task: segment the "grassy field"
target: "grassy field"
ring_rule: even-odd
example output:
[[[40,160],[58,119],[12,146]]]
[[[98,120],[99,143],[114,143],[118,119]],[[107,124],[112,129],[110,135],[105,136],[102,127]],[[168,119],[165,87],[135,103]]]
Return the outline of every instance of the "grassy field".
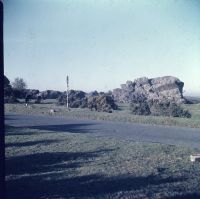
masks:
[[[200,198],[200,163],[196,162],[190,162],[189,156],[192,154],[200,153],[200,149],[190,149],[182,147],[177,147],[169,145],[140,143],[115,140],[116,139],[94,137],[86,134],[64,132],[44,131],[32,129],[6,127],[6,172],[7,194],[8,199],[24,199],[71,198],[141,198],[183,198]]]
[[[86,133],[76,133],[38,130],[29,128],[16,128],[7,126],[5,139],[6,143],[6,169],[7,199],[13,199],[18,198],[22,199],[73,198],[137,198],[168,198],[173,199],[178,198],[182,199],[195,198],[200,198],[200,166],[199,162],[191,162],[189,156],[192,154],[200,153],[200,149],[191,149],[169,145],[154,144],[146,143],[139,143],[131,141],[120,141],[115,139],[94,137]],[[105,120],[127,122],[134,122],[150,124],[156,124],[182,126],[200,128],[200,104],[184,105],[184,108],[189,109],[192,114],[192,119],[179,118],[142,116],[137,116],[131,115],[127,104],[119,104],[119,110],[109,113],[97,112],[86,109],[72,109],[69,111],[63,106],[58,106],[52,101],[47,101],[41,104],[30,104],[27,108],[24,103],[18,104],[5,104],[5,109],[6,113],[13,112],[26,114],[45,115],[49,115],[50,108],[56,110],[54,115],[64,117],[79,119],[86,119]]]
[[[65,106],[59,106],[54,103],[54,101],[47,101],[42,102],[42,104],[31,104],[26,108],[24,103],[18,104],[5,104],[5,112],[13,112],[27,114],[37,114],[44,115],[49,114],[50,109],[55,109],[56,111],[54,115],[57,116],[61,116],[70,118],[81,119],[107,120],[109,121],[132,122],[148,124],[159,125],[163,125],[178,126],[196,128],[200,128],[200,104],[193,104],[183,105],[184,108],[189,110],[192,114],[192,118],[183,118],[163,117],[149,116],[145,116],[131,115],[128,104],[119,104],[119,110],[114,111],[113,113],[110,113],[91,111],[88,109],[73,108],[68,111]]]

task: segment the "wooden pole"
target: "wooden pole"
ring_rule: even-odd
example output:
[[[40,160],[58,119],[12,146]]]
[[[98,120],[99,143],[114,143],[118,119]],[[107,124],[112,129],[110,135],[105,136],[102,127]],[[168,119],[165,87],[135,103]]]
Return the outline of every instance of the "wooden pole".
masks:
[[[69,77],[68,75],[66,79],[67,87],[67,109],[69,109]]]

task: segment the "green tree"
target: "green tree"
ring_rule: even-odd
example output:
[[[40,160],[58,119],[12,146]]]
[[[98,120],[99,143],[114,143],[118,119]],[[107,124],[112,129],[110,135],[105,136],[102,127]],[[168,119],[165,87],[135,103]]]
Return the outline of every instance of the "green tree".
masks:
[[[19,77],[15,78],[14,82],[12,82],[12,84],[13,88],[18,90],[22,90],[27,88],[27,84],[26,83],[23,79],[24,78],[20,78]]]
[[[9,79],[4,75],[4,96],[7,97],[12,95],[13,94],[12,87],[11,87]]]

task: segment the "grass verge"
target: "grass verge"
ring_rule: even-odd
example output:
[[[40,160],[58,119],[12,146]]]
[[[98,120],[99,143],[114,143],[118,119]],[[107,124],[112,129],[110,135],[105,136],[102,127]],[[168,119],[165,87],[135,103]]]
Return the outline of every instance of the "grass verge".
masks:
[[[177,147],[168,145],[140,143],[124,141],[120,141],[115,139],[94,137],[90,135],[78,133],[44,131],[40,130],[21,128],[6,127],[6,172],[7,198],[18,198],[22,199],[43,198],[139,198],[200,198],[200,162],[191,163],[189,159],[189,154],[200,153],[200,149],[190,149],[183,147]]]
[[[6,113],[13,112],[25,114],[32,114],[49,115],[50,109],[54,109],[57,111],[53,114],[56,116],[61,116],[76,119],[83,119],[104,120],[109,121],[128,122],[141,123],[146,124],[157,125],[161,125],[178,126],[183,127],[200,128],[200,104],[183,105],[184,108],[189,110],[192,114],[192,118],[182,118],[166,117],[150,116],[146,116],[132,115],[129,110],[129,104],[119,104],[119,110],[114,111],[113,113],[110,113],[91,111],[88,109],[73,108],[68,111],[65,106],[58,106],[52,103],[44,103],[42,104],[31,104],[26,108],[24,103],[18,104],[5,104],[5,109]]]

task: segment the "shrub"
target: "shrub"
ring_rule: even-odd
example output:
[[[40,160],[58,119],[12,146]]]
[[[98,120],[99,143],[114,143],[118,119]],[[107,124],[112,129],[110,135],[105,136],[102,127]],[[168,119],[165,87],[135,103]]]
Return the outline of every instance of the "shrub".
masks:
[[[25,98],[25,103],[29,103],[29,102],[31,99],[31,95],[29,94],[27,94]]]
[[[145,102],[132,102],[130,105],[131,112],[136,115],[150,115],[151,113],[147,102],[143,101]]]
[[[83,100],[76,100],[72,102],[71,101],[70,106],[72,108],[77,108],[82,107]]]
[[[67,104],[67,97],[64,95],[62,95],[58,97],[57,100],[57,104],[59,105],[63,105]]]
[[[190,118],[191,116],[191,114],[186,110],[185,110],[180,106],[173,102],[165,101],[154,101],[149,103],[151,114],[157,116],[164,116],[179,117],[183,117]]]
[[[101,111],[106,112],[112,112],[112,110],[114,110],[118,108],[114,101],[113,97],[109,95],[105,94],[99,94],[96,92],[92,95],[90,94],[86,96],[86,93],[82,91],[80,91],[70,90],[69,95],[69,107],[74,108],[88,108],[91,110]],[[64,94],[59,97],[58,98],[57,104],[62,105],[66,105],[67,103],[67,97],[65,92]]]
[[[191,118],[191,115],[188,110],[185,110],[183,109],[179,106],[173,103],[174,104],[170,104],[169,110],[170,108],[170,116],[176,117]]]
[[[113,111],[111,110],[116,110],[118,108],[114,101],[114,100],[111,95],[101,94],[103,95],[96,96],[92,96],[88,97],[88,105],[87,105],[90,110],[96,109],[94,110],[98,111],[108,112],[110,113]]]
[[[144,95],[140,95],[137,93],[133,95],[132,98],[132,102],[130,103],[130,107],[131,113],[135,114],[136,115],[149,115],[151,114],[148,103],[147,104],[147,100],[145,96]]]
[[[4,97],[9,97],[13,95],[14,95],[13,92],[13,90],[11,86],[6,86],[8,87],[4,87]]]
[[[73,91],[73,95],[71,92],[71,96],[70,94],[68,99],[69,107],[72,108],[86,108],[87,106],[87,98],[82,95],[82,93],[78,92],[80,93],[74,93]],[[60,105],[66,105],[67,103],[67,96],[64,94],[60,96],[57,99],[57,104]]]
[[[4,103],[19,103],[19,102],[15,96],[13,95],[9,96],[8,96],[4,98]]]
[[[36,104],[40,104],[42,99],[42,97],[41,96],[37,96],[37,99],[35,101]]]
[[[13,93],[16,98],[20,98],[20,99],[24,98],[24,90],[14,89],[13,88]]]
[[[80,106],[80,108],[87,108],[88,106],[88,98],[86,97],[84,98],[83,98],[81,102],[82,102]]]
[[[142,99],[141,99],[137,101],[133,101],[130,105],[130,109],[133,114],[138,115],[149,115],[160,116],[179,117],[191,118],[191,113],[190,115],[189,111],[185,110],[178,105],[172,102],[168,101],[162,101],[154,100],[149,101]]]
[[[170,102],[168,101],[163,102],[165,101],[160,102],[162,101],[150,101],[148,102],[150,109],[151,115],[158,116],[168,116],[172,115],[169,113],[171,112],[169,108],[170,106]]]

